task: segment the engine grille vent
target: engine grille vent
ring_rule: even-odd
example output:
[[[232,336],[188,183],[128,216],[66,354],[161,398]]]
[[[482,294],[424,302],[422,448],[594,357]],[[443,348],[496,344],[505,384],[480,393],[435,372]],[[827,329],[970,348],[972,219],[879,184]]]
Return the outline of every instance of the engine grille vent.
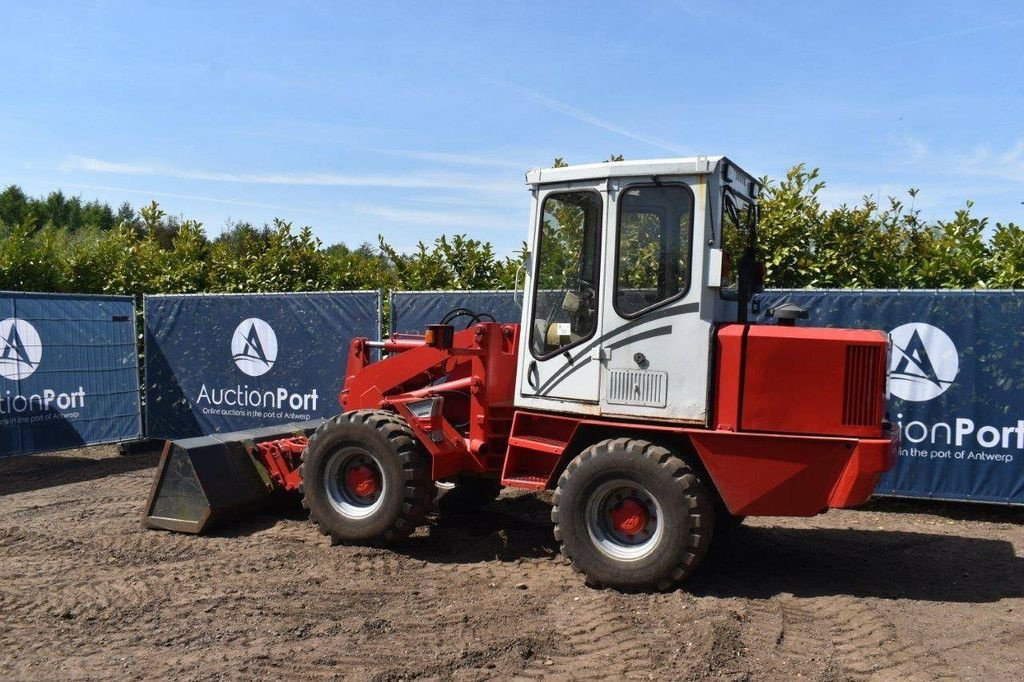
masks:
[[[625,370],[610,370],[608,378],[607,401],[612,404],[633,405],[651,407],[665,407],[667,400],[667,373],[658,371],[623,369]]]
[[[884,350],[881,346],[867,345],[849,345],[846,350],[844,399],[843,404],[843,425],[872,427],[880,425],[882,409],[884,372],[882,364],[884,360]]]

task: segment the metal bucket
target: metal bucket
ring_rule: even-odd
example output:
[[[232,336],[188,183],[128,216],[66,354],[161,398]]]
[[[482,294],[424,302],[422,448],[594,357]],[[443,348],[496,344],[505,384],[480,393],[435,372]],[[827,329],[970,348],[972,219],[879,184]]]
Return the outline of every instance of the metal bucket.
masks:
[[[147,528],[199,534],[222,522],[238,518],[259,508],[274,491],[274,485],[266,469],[255,455],[255,445],[262,442],[309,435],[321,425],[324,419],[165,442],[158,470],[147,502],[143,524]]]

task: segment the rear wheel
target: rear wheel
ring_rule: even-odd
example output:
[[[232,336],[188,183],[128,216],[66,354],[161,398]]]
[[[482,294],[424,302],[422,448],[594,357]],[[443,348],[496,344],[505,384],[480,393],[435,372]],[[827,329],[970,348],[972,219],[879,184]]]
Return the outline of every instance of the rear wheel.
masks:
[[[325,423],[311,436],[301,464],[303,506],[309,509],[311,518],[324,534],[330,535],[334,541],[377,545],[392,542],[408,535],[421,523],[432,502],[433,494],[429,458],[403,419],[390,412],[365,410],[341,414]]]
[[[646,441],[620,438],[600,442],[586,449],[571,462],[559,479],[552,511],[556,539],[562,543],[562,552],[593,586],[623,589],[671,589],[692,573],[706,553],[714,528],[714,498],[695,472],[666,448]]]

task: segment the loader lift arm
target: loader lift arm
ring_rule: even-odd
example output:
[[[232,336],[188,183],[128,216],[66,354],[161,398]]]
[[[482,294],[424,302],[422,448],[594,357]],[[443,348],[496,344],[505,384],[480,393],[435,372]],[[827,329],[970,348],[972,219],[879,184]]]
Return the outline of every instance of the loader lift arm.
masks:
[[[452,343],[443,343],[444,325],[434,325],[425,336],[395,335],[379,343],[358,337],[351,343],[344,387],[338,399],[344,411],[366,409],[388,409],[403,415],[432,458],[432,478],[439,480],[464,472],[497,476],[501,470],[513,416],[512,400],[517,357],[518,325],[481,322],[458,332],[448,331]],[[386,362],[372,362],[371,353],[376,348],[389,354]]]

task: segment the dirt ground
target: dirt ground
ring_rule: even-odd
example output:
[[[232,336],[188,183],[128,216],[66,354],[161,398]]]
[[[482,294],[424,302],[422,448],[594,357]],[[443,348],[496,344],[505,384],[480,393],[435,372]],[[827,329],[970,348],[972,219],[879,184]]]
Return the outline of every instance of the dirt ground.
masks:
[[[112,447],[0,460],[0,678],[11,679],[134,678],[343,678],[389,680],[416,678],[574,678],[623,677],[645,679],[1021,679],[1024,670],[1024,510],[878,500],[865,510],[832,512],[812,519],[750,519],[720,551],[713,568],[675,593],[630,595],[588,589],[558,556],[548,519],[550,501],[533,495],[506,495],[476,517],[437,519],[393,551],[333,546],[294,508],[276,510],[202,538],[141,529],[140,519],[157,455],[119,456]]]

